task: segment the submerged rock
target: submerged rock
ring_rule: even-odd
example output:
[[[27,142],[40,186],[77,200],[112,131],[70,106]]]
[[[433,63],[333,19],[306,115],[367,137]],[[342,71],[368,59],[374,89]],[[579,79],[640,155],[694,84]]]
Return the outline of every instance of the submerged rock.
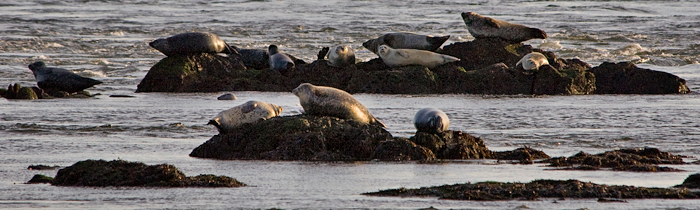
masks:
[[[622,149],[613,151],[609,151],[594,155],[588,154],[582,151],[570,157],[556,157],[541,161],[549,164],[550,167],[563,167],[568,170],[597,170],[601,168],[608,168],[619,171],[633,171],[652,172],[675,171],[682,171],[674,168],[658,166],[658,164],[685,164],[682,160],[683,156],[671,154],[667,152],[663,152],[655,148],[634,148],[630,149]]]
[[[194,177],[187,177],[175,167],[167,164],[153,165],[148,165],[138,162],[132,162],[121,160],[106,161],[102,160],[84,160],[58,171],[56,176],[50,184],[61,186],[94,186],[98,187],[113,186],[134,186],[167,187],[236,187],[247,186],[243,183],[239,182],[235,179],[225,176],[201,175]]]
[[[481,182],[438,186],[413,189],[400,188],[368,193],[363,193],[363,195],[379,196],[395,196],[406,197],[413,196],[426,197],[424,196],[437,197],[443,199],[466,200],[480,200],[485,201],[518,199],[525,200],[536,200],[540,198],[613,198],[617,199],[634,198],[639,199],[643,198],[686,199],[696,199],[700,198],[700,192],[682,189],[653,188],[613,185],[602,185],[589,182],[583,182],[576,180],[536,180],[528,183]]]
[[[54,178],[39,174],[35,174],[27,183],[28,184],[38,184],[42,183],[49,184],[53,182],[54,180]]]
[[[44,165],[31,165],[26,169],[33,170],[52,170],[60,168],[60,166],[56,165],[52,166]]]
[[[647,69],[639,68],[631,62],[625,62],[613,63],[605,62],[600,65],[591,69],[591,72],[596,75],[596,89],[595,93],[600,94],[681,94],[690,93],[685,80],[675,75],[669,73]]]

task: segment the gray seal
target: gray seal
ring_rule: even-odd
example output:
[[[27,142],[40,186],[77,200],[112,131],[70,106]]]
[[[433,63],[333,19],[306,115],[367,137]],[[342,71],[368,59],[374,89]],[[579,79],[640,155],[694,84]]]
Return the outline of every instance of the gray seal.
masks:
[[[200,32],[189,32],[179,34],[166,38],[157,39],[149,43],[149,45],[167,56],[186,55],[205,53],[215,53],[238,54],[238,52],[227,44],[216,35],[212,33]]]
[[[277,46],[275,45],[271,45],[268,47],[269,61],[269,65],[271,69],[279,71],[281,73],[283,73],[289,70],[295,66],[294,62],[290,57],[283,53],[280,53]]]
[[[414,125],[419,132],[424,132],[438,134],[436,133],[441,133],[447,130],[450,124],[448,116],[442,111],[438,109],[432,108],[426,108],[419,110],[416,114],[414,118]]]
[[[410,33],[402,32],[392,33],[385,34],[375,39],[368,40],[362,44],[364,47],[376,54],[379,46],[386,45],[392,48],[397,49],[412,49],[425,50],[434,52],[442,46],[442,44],[450,38],[450,36],[429,36]]]
[[[543,39],[547,39],[547,34],[542,30],[508,22],[488,17],[483,16],[473,12],[463,12],[461,15],[470,33],[476,38],[480,38],[495,37],[500,38],[512,43],[518,43],[536,38]]]
[[[328,53],[328,57],[329,65],[330,65],[334,67],[343,67],[351,65],[355,65],[356,59],[353,49],[351,47],[343,45],[340,45],[335,47]]]
[[[309,83],[302,83],[291,92],[299,98],[300,103],[306,114],[320,116],[328,116],[357,121],[366,124],[375,124],[383,127],[387,127],[369,112],[367,108],[358,101],[350,94],[342,90],[333,87],[315,86]]]
[[[283,110],[280,106],[260,101],[248,101],[245,103],[221,112],[207,123],[213,125],[214,125],[220,133],[225,133],[233,131],[239,126],[246,123],[254,123],[261,119],[265,120],[279,115]]]
[[[268,50],[264,49],[253,49],[239,48],[235,46],[230,46],[239,52],[239,58],[247,68],[260,69],[270,68],[269,55]],[[293,60],[295,65],[304,64],[307,62],[299,59],[292,55],[286,53],[282,53],[284,54]]]
[[[102,82],[94,79],[81,76],[62,68],[46,67],[45,63],[41,61],[31,63],[28,67],[36,78],[38,87],[48,92],[63,91],[70,93],[78,92],[98,84],[101,84]]]

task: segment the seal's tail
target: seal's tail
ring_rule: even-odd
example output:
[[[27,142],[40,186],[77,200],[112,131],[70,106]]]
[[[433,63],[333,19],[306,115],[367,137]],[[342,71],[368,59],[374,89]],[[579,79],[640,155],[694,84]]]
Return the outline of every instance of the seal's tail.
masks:
[[[239,55],[239,53],[236,47],[234,45],[233,47],[227,44],[225,44],[225,49],[221,52],[227,54],[232,54]]]

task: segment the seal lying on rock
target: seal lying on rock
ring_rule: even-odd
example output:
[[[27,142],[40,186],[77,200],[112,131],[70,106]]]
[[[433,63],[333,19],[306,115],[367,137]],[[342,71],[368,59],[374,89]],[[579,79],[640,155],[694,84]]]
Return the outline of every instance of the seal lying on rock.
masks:
[[[389,33],[381,36],[375,39],[369,40],[363,43],[363,46],[374,53],[378,55],[377,50],[379,46],[383,45],[387,45],[393,48],[398,49],[414,49],[431,51],[433,52],[440,48],[444,42],[448,40],[451,36],[429,36],[403,32],[397,33]]]
[[[516,63],[516,67],[520,65],[522,66],[524,70],[531,71],[537,71],[541,66],[545,65],[549,65],[548,59],[541,53],[537,52],[533,52],[526,55],[520,60]]]
[[[285,54],[279,52],[278,47],[275,45],[271,45],[268,47],[269,61],[269,65],[271,69],[279,71],[282,73],[285,71],[290,69],[295,66],[294,62],[290,57]]]
[[[424,50],[406,49],[394,49],[386,45],[381,45],[378,49],[379,56],[388,66],[393,67],[412,65],[419,65],[431,68],[451,62],[458,61],[461,59],[452,56],[441,54],[436,53]]]
[[[248,101],[248,102],[221,112],[207,123],[215,126],[221,134],[234,130],[236,127],[246,123],[250,123],[255,122],[261,119],[265,120],[279,115],[282,111],[281,107],[274,104],[258,101]]]
[[[538,38],[543,39],[547,38],[547,34],[542,30],[508,22],[483,16],[473,12],[466,12],[461,14],[463,20],[472,36],[476,38],[495,37],[501,38],[513,43],[518,43],[532,39]]]
[[[68,93],[72,93],[84,90],[98,84],[101,84],[102,82],[94,79],[81,76],[62,68],[46,67],[45,63],[41,61],[31,63],[28,67],[33,73],[37,81],[38,87],[46,91],[64,91]]]
[[[212,33],[200,32],[190,32],[179,34],[166,38],[157,39],[149,43],[149,45],[167,56],[184,55],[203,53],[215,53],[238,54],[238,52],[227,44],[216,35]]]
[[[360,103],[350,94],[342,90],[330,87],[321,86],[317,86],[307,83],[302,83],[291,92],[299,98],[300,103],[306,114],[321,116],[329,116],[358,121],[359,122],[369,124],[378,124],[385,128],[385,125],[371,114],[369,112],[366,107]]]
[[[448,116],[442,111],[438,109],[432,108],[426,108],[419,110],[416,114],[414,118],[414,125],[419,132],[424,132],[437,134],[443,132],[447,130],[450,124]]]
[[[343,67],[351,65],[354,65],[356,60],[354,52],[352,48],[348,46],[342,45],[340,45],[335,47],[328,53],[328,57],[329,65],[336,67]]]

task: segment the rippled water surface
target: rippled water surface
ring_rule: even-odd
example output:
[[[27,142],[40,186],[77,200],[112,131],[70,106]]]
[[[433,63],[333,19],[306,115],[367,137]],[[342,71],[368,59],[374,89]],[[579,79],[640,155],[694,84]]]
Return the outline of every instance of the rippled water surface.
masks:
[[[239,100],[219,101],[215,98],[222,93],[134,93],[137,85],[153,64],[165,57],[147,45],[151,40],[189,31],[214,32],[230,44],[246,48],[263,48],[276,43],[282,50],[308,61],[313,60],[320,47],[342,44],[352,45],[361,60],[370,60],[375,56],[361,46],[362,42],[388,32],[405,31],[429,35],[452,35],[448,43],[472,40],[460,16],[461,12],[472,11],[500,19],[543,29],[551,37],[545,40],[530,40],[528,44],[553,51],[562,58],[579,58],[593,65],[608,61],[634,61],[641,67],[673,73],[685,79],[692,91],[700,90],[700,1],[351,1],[119,0],[5,0],[0,3],[0,86],[16,83],[33,87],[36,83],[27,65],[38,60],[98,79],[105,83],[87,90],[101,95],[88,99],[59,99],[24,101],[0,99],[0,208],[102,209],[221,208],[425,208],[430,206],[442,208],[511,209],[525,206],[534,209],[671,209],[694,209],[700,206],[700,200],[631,200],[627,203],[599,203],[594,199],[484,202],[440,200],[433,198],[394,198],[361,196],[363,192],[402,187],[416,187],[482,181],[527,182],[537,179],[576,179],[603,184],[619,184],[650,187],[669,187],[680,183],[690,174],[700,172],[698,164],[673,166],[687,171],[664,173],[642,173],[599,171],[551,171],[539,165],[499,164],[493,161],[469,161],[445,164],[389,163],[368,162],[352,163],[277,162],[261,161],[222,161],[191,158],[189,152],[218,132],[205,123],[219,112],[249,100],[262,100],[283,106],[285,115],[299,114],[301,110],[296,97],[290,93],[264,92],[234,92]],[[393,136],[413,136],[412,116],[423,107],[438,107],[450,115],[451,129],[464,131],[483,138],[491,150],[510,150],[524,145],[539,149],[553,156],[572,155],[579,151],[594,153],[626,147],[653,147],[690,157],[687,162],[695,161],[700,152],[700,93],[681,95],[499,96],[485,95],[399,95],[355,94],[356,98],[368,107],[373,114],[384,122]],[[211,174],[231,176],[251,186],[231,189],[78,188],[22,184],[38,173],[54,177],[57,170],[31,171],[25,167],[35,164],[67,166],[84,159],[120,159],[154,164],[169,163],[181,169],[186,175]],[[134,98],[111,98],[116,94],[134,95]]]

